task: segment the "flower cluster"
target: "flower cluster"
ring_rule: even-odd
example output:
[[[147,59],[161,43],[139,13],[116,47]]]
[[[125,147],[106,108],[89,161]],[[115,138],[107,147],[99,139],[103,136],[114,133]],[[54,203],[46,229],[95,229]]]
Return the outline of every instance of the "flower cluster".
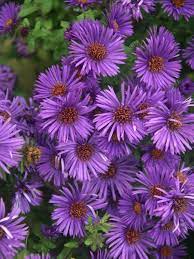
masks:
[[[127,68],[132,73],[123,75],[122,70],[129,58],[125,50],[131,36],[135,34],[135,23],[143,19],[143,14],[156,11],[156,1],[148,0],[135,1],[131,0],[118,0],[108,6],[102,21],[88,17],[74,21],[64,33],[65,39],[68,44],[68,52],[59,61],[40,72],[34,84],[32,96],[28,101],[23,97],[13,95],[17,77],[10,66],[0,65],[0,173],[1,181],[11,192],[6,196],[2,191],[0,202],[0,258],[14,258],[19,250],[24,247],[28,236],[28,225],[22,222],[26,219],[30,227],[29,240],[47,238],[48,246],[54,242],[56,246],[46,250],[27,245],[25,259],[45,259],[56,258],[64,247],[72,248],[80,246],[90,259],[112,259],[184,258],[187,252],[183,242],[194,228],[194,170],[185,157],[188,152],[192,152],[194,141],[194,119],[192,94],[194,93],[194,81],[183,73],[182,60],[189,69],[194,69],[194,41],[192,37],[187,46],[179,44],[171,31],[163,26],[150,26],[146,35],[130,55],[134,56],[133,66]],[[0,34],[9,35],[20,28],[19,11],[23,8],[14,3],[5,3],[0,8]],[[177,1],[160,1],[165,12],[176,20],[183,15],[187,21],[194,14],[193,0]],[[82,8],[87,15],[86,9],[104,3],[96,0],[67,0],[65,11]],[[27,45],[22,45],[28,31],[22,28],[22,39],[15,39],[16,46],[22,56],[29,56]],[[34,219],[38,217],[41,229],[35,239],[33,230]],[[89,231],[91,225],[95,227],[101,226],[100,232],[91,237]],[[120,83],[106,84],[107,79],[119,78]],[[107,226],[103,216],[108,214],[110,218]],[[8,214],[5,206],[11,210]],[[49,219],[43,219],[48,214]],[[94,244],[100,242],[100,246]]]

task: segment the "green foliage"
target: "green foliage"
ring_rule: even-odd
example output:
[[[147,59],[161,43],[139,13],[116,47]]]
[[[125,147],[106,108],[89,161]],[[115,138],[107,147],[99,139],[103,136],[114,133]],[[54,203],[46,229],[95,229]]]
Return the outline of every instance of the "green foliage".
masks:
[[[105,214],[100,220],[96,219],[95,220],[91,217],[88,218],[88,222],[85,228],[86,230],[86,237],[84,241],[84,244],[89,247],[94,251],[95,251],[104,247],[104,242],[105,240],[104,233],[107,233],[110,227],[110,226],[109,222],[108,224],[109,216],[108,214]]]

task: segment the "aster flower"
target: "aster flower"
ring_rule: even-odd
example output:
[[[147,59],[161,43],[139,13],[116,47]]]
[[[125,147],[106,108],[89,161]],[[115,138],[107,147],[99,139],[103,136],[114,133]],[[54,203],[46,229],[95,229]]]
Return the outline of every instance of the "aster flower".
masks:
[[[92,251],[90,252],[91,258],[92,259],[109,259],[110,257],[109,256],[109,252],[106,250],[99,250],[98,252],[94,253]]]
[[[193,229],[194,227],[194,221],[193,223],[194,215],[194,192],[191,192],[190,189],[183,185],[177,180],[175,185],[173,189],[167,192],[164,190],[162,196],[157,196],[158,202],[157,200],[158,206],[158,207],[155,211],[155,215],[159,216],[164,220],[172,220],[174,225],[174,231],[179,230],[180,230],[180,222],[184,222],[188,229]]]
[[[188,21],[190,17],[194,15],[194,9],[193,0],[160,0],[159,2],[161,3],[164,10],[168,15],[169,16],[174,16],[172,17],[176,20],[179,20],[182,15],[187,21]]]
[[[186,151],[186,149],[191,149],[190,143],[194,143],[194,118],[193,114],[188,114],[188,109],[191,104],[191,99],[183,100],[175,98],[178,95],[177,90],[173,89],[167,93],[168,101],[166,105],[161,103],[158,107],[154,107],[150,108],[149,114],[147,117],[146,127],[148,132],[153,134],[152,138],[153,142],[156,146],[157,149],[166,151],[170,151],[171,154],[179,154]]]
[[[120,4],[116,4],[112,5],[109,11],[108,13],[107,11],[107,18],[108,26],[114,30],[114,32],[120,36],[125,37],[131,36],[133,33],[133,28],[132,24],[130,11],[124,6]]]
[[[70,50],[70,56],[72,59],[72,63],[77,67],[81,67],[81,74],[87,74],[91,71],[95,77],[100,75],[105,76],[112,76],[118,74],[119,70],[118,64],[123,64],[126,58],[126,54],[124,52],[124,48],[123,41],[120,37],[116,35],[112,29],[105,27],[98,22],[90,20],[86,20],[78,23],[76,31],[75,39],[73,39],[69,48]]]
[[[48,226],[44,224],[42,224],[41,227],[41,232],[46,238],[51,239],[55,239],[59,237],[60,236],[60,232],[59,234],[57,230],[56,232],[56,227],[54,226]]]
[[[153,255],[155,259],[171,259],[171,258],[175,259],[179,259],[186,258],[185,256],[187,256],[186,249],[183,245],[176,246],[172,246],[166,245],[164,246],[159,246],[155,252],[153,252]]]
[[[65,4],[66,2],[69,6],[76,7],[80,7],[85,9],[87,7],[93,4],[97,3],[101,3],[101,0],[65,0]]]
[[[43,254],[30,254],[27,256],[25,256],[25,259],[51,259],[51,255],[47,253],[48,254],[41,253]]]
[[[153,0],[121,0],[118,2],[121,2],[125,7],[126,8],[130,8],[130,10],[132,13],[134,19],[138,21],[139,19],[143,19],[142,10],[146,12],[147,13],[149,13],[154,10],[155,5],[155,1]]]
[[[27,168],[28,167],[34,168],[39,161],[41,156],[41,150],[40,146],[39,146],[35,144],[27,143],[23,149],[24,160],[26,164]]]
[[[108,167],[108,169],[103,174],[99,174],[98,177],[93,177],[90,183],[89,183],[97,194],[101,197],[105,199],[108,197],[108,193],[110,192],[114,201],[117,197],[117,192],[122,196],[127,190],[131,189],[131,184],[133,181],[134,176],[136,173],[136,169],[133,163],[132,159],[128,158],[124,158],[117,160],[113,160]]]
[[[145,152],[141,158],[146,168],[154,168],[159,171],[161,167],[167,170],[169,169],[173,169],[179,164],[180,158],[178,155],[174,154],[174,155],[167,151],[167,152],[158,149],[153,145],[148,145],[143,147],[143,151]]]
[[[99,149],[94,136],[93,135],[90,139],[86,140],[78,140],[75,142],[71,141],[64,143],[66,144],[61,144],[58,146],[59,154],[64,156],[65,161],[64,159],[65,168],[68,172],[70,176],[78,180],[82,181],[89,180],[91,179],[91,175],[93,175],[97,177],[97,173],[104,173],[108,168],[109,163],[110,163],[108,159],[100,149]]]
[[[131,154],[131,151],[127,142],[127,140],[118,140],[116,132],[114,132],[109,142],[109,137],[108,135],[102,136],[99,135],[101,134],[97,134],[96,139],[97,137],[97,142],[100,149],[101,150],[103,150],[106,155],[111,159],[115,158],[119,158],[127,156]]]
[[[21,150],[24,143],[24,142],[23,138],[19,136],[19,132],[20,131],[16,130],[16,125],[13,125],[7,122],[2,122],[4,121],[0,120],[0,168],[4,170],[5,172],[9,173],[9,169],[6,167],[12,167],[17,166],[20,161],[22,156],[21,155],[20,150]]]
[[[87,221],[88,217],[92,215],[95,216],[95,211],[102,208],[106,206],[106,203],[101,199],[97,198],[97,196],[93,194],[93,190],[87,185],[83,185],[80,189],[76,183],[74,187],[70,184],[68,188],[63,187],[60,195],[53,195],[50,202],[56,207],[52,214],[52,218],[55,222],[56,227],[57,225],[57,230],[65,236],[69,235],[74,237],[76,236],[83,237],[85,233],[84,226]]]
[[[170,246],[174,246],[179,244],[179,239],[186,238],[187,230],[184,223],[182,222],[181,221],[180,227],[181,231],[177,231],[179,230],[174,231],[175,227],[173,221],[169,220],[171,221],[162,222],[160,221],[154,225],[153,225],[152,229],[149,230],[149,233],[152,238],[156,244],[156,245],[161,246],[166,246],[164,245]]]
[[[182,80],[179,86],[179,89],[182,94],[188,96],[188,95],[192,95],[194,92],[194,83],[190,78],[186,78]]]
[[[174,187],[174,179],[172,175],[170,175],[169,171],[167,171],[162,168],[161,167],[159,171],[157,171],[153,168],[148,168],[144,170],[146,171],[137,173],[136,180],[136,182],[140,183],[141,185],[133,188],[136,189],[132,192],[135,194],[139,194],[144,195],[145,201],[145,207],[151,216],[155,214],[155,210],[158,206],[158,198],[155,196],[164,196],[164,191],[168,191],[172,188]]]
[[[147,234],[147,233],[136,229],[132,226],[125,223],[122,219],[122,218],[113,217],[112,220],[112,226],[108,233],[106,234],[107,238],[107,243],[109,247],[110,251],[110,256],[115,259],[122,258],[134,258],[132,259],[141,258],[148,259],[149,251],[150,248],[155,246],[154,245]]]
[[[87,95],[83,100],[80,100],[80,93],[76,93],[78,94],[73,94],[53,100],[49,99],[45,99],[43,103],[42,101],[40,112],[40,117],[42,121],[42,129],[44,129],[48,132],[49,136],[53,139],[55,137],[60,141],[66,142],[69,139],[74,140],[78,137],[86,138],[92,132],[93,128],[91,123],[88,117],[87,117],[92,108],[88,106],[89,99]]]
[[[96,104],[102,111],[98,114],[94,120],[96,128],[100,133],[101,137],[102,136],[108,135],[108,140],[110,141],[114,133],[116,133],[117,139],[120,141],[128,138],[129,143],[139,142],[143,137],[145,135],[145,131],[143,131],[143,125],[139,118],[136,116],[137,108],[143,99],[145,95],[144,91],[139,91],[137,86],[132,90],[129,86],[126,91],[124,83],[121,86],[121,94],[122,96],[121,101],[119,101],[112,87],[109,86],[106,90],[102,91],[97,97]]]
[[[15,209],[14,209],[8,214],[6,214],[5,205],[2,198],[0,200],[0,257],[2,258],[6,258],[11,259],[12,257],[13,259],[16,254],[17,250],[18,250],[25,247],[25,240],[28,234],[27,227],[23,222],[24,218],[23,217],[19,217],[19,211]]]
[[[19,56],[27,58],[28,57],[33,53],[29,50],[27,43],[20,37],[21,38],[17,38],[14,43],[15,43],[16,50],[19,55]]]
[[[179,76],[179,73],[181,69],[180,61],[178,58],[179,54],[179,45],[175,41],[174,36],[167,30],[163,27],[154,27],[149,30],[149,36],[141,47],[136,48],[136,59],[134,67],[138,78],[149,86],[156,89],[159,88],[165,88],[172,85],[176,80]]]
[[[16,80],[16,76],[15,74],[9,66],[4,65],[0,65],[0,89],[5,92],[8,90],[10,94],[11,92],[12,94],[12,91],[15,85]]]
[[[66,96],[68,92],[70,92],[75,91],[73,92],[79,91],[82,87],[83,89],[83,85],[77,77],[77,75],[76,71],[72,71],[70,67],[71,66],[64,65],[61,69],[59,65],[53,65],[44,72],[40,74],[38,79],[36,82],[35,87],[35,94],[34,96],[35,100],[41,101],[42,100],[48,98],[57,97],[61,96],[62,97]]]
[[[14,197],[13,200],[13,206],[19,209],[21,212],[26,214],[27,213],[30,211],[30,206],[39,206],[42,200],[42,193],[39,189],[42,185],[42,183],[33,178],[34,179],[27,179],[28,175],[26,172],[22,180],[18,179],[16,180]]]
[[[1,7],[0,12],[0,34],[3,34],[11,32],[16,25],[17,25],[19,18],[18,14],[20,10],[20,6],[14,3],[15,2],[9,2],[11,3],[6,3]]]
[[[184,185],[188,190],[189,188],[191,192],[193,192],[194,184],[194,175],[192,171],[192,168],[188,167],[185,167],[185,165],[183,162],[181,166],[180,164],[174,171],[174,176],[181,184],[185,184]]]
[[[190,65],[191,68],[194,69],[194,36],[188,44],[188,46],[184,51],[183,55],[184,59],[186,59],[187,64]],[[193,13],[194,15],[194,10]]]
[[[124,193],[122,195],[120,200],[119,201],[118,206],[118,210],[119,214],[122,218],[123,221],[135,227],[135,229],[139,229],[140,230],[147,220],[146,219],[146,213],[145,204],[146,198],[145,200],[144,195],[134,195],[126,189]]]
[[[65,181],[65,180],[67,177],[67,173],[65,173],[64,168],[64,163],[63,159],[59,156],[55,148],[51,145],[47,146],[49,147],[40,147],[41,151],[40,159],[39,160],[37,164],[37,169],[40,175],[45,181],[52,182],[57,186],[61,186]]]

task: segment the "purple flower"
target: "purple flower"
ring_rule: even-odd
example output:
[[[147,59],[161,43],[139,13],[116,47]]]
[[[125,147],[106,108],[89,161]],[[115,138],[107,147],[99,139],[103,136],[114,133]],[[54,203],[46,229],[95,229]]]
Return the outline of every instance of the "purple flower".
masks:
[[[149,168],[144,171],[146,172],[141,172],[137,173],[136,180],[136,181],[142,185],[134,187],[135,191],[132,192],[135,194],[139,194],[144,195],[145,201],[145,207],[151,216],[155,215],[155,210],[158,206],[158,198],[155,196],[159,196],[163,197],[165,191],[169,191],[173,186],[174,188],[174,179],[172,175],[167,171],[162,168],[161,167],[159,171],[157,171],[153,168]]]
[[[183,185],[188,189],[193,192],[194,190],[194,175],[191,168],[189,167],[185,167],[185,166],[184,162],[183,164],[178,166],[174,171],[174,176],[181,184],[185,184]]]
[[[0,257],[3,258],[10,258],[8,259],[14,258],[18,250],[25,247],[25,240],[27,236],[28,233],[26,225],[23,222],[24,218],[23,217],[19,217],[19,211],[15,209],[14,209],[8,214],[6,214],[5,207],[5,205],[2,198],[0,200]]]
[[[147,37],[145,42],[144,42],[143,46],[136,48],[136,59],[134,69],[136,72],[138,78],[149,86],[156,89],[159,88],[165,88],[171,86],[176,80],[179,76],[179,73],[181,69],[180,60],[178,60],[179,52],[179,45],[175,41],[174,37],[171,32],[170,32],[163,27],[154,27],[149,30],[149,37]]]
[[[17,179],[15,186],[15,191],[13,201],[13,206],[19,209],[21,212],[26,214],[27,213],[30,211],[30,206],[39,206],[42,200],[42,193],[39,189],[42,185],[42,183],[33,178],[32,180],[27,179],[28,174],[26,173],[23,178],[24,179]]]
[[[97,97],[97,106],[101,109],[100,113],[96,115],[94,121],[96,124],[96,128],[100,133],[100,135],[104,136],[108,135],[108,140],[110,141],[114,133],[116,133],[117,139],[120,141],[126,139],[131,143],[137,142],[141,140],[145,134],[145,131],[143,131],[143,125],[139,118],[136,116],[137,108],[143,99],[146,94],[142,91],[138,91],[138,86],[131,90],[130,86],[126,91],[124,84],[121,84],[121,101],[119,101],[112,87],[109,86],[109,88],[101,92]]]
[[[194,215],[194,192],[190,192],[190,189],[189,189],[177,180],[176,184],[172,190],[168,191],[168,192],[164,190],[162,197],[157,195],[158,202],[157,200],[158,206],[158,207],[155,211],[155,215],[159,216],[161,217],[163,221],[168,220],[172,220],[174,225],[174,227],[173,231],[180,230],[181,221],[182,223],[183,221],[188,229],[193,229],[194,227],[194,221],[193,223]]]
[[[165,104],[161,104],[156,107],[151,107],[147,117],[148,121],[146,123],[147,128],[148,132],[153,134],[152,138],[153,142],[156,146],[156,148],[160,150],[164,150],[165,152],[170,151],[171,154],[179,154],[186,151],[186,149],[191,149],[190,143],[194,142],[194,114],[188,114],[188,109],[191,104],[191,99],[183,100],[175,98],[180,94],[177,90],[173,89],[167,93],[168,102],[165,106]]]
[[[168,15],[169,16],[174,16],[172,17],[176,20],[179,20],[182,15],[187,21],[188,21],[190,17],[194,15],[194,9],[193,0],[160,0],[160,4],[161,3],[164,10]]]
[[[153,226],[151,230],[149,230],[149,233],[152,238],[156,244],[156,245],[161,246],[166,246],[164,245],[173,246],[179,244],[179,239],[186,238],[187,230],[184,223],[182,222],[180,225],[180,227],[181,231],[176,230],[175,232],[174,229],[175,227],[173,221],[169,220],[171,221],[162,222],[160,221],[154,225]]]
[[[132,13],[134,19],[138,21],[139,19],[143,19],[142,10],[146,12],[147,13],[149,13],[154,10],[155,5],[155,1],[153,0],[120,0],[120,1],[124,6],[125,8],[129,8]]]
[[[69,48],[70,50],[70,57],[72,58],[72,62],[76,67],[81,66],[81,74],[87,74],[91,71],[95,77],[100,75],[105,76],[112,76],[118,74],[119,70],[118,64],[123,64],[126,58],[126,54],[124,52],[124,48],[123,41],[120,37],[116,35],[112,29],[105,27],[98,22],[90,20],[86,20],[78,23],[76,31],[76,35],[75,39],[73,39]]]
[[[108,193],[110,192],[114,201],[115,200],[117,199],[117,193],[121,195],[122,196],[127,190],[131,189],[131,184],[136,173],[136,169],[132,161],[127,157],[128,158],[124,158],[117,160],[113,160],[108,167],[108,168],[103,174],[99,174],[98,177],[93,177],[90,183],[89,183],[92,187],[95,192],[99,195],[99,197],[106,199],[108,197]]]
[[[5,92],[8,90],[10,94],[11,92],[12,94],[12,91],[15,85],[16,79],[16,75],[9,66],[4,65],[0,65],[0,89]]]
[[[0,12],[0,34],[10,33],[17,24],[19,19],[18,14],[20,10],[20,6],[14,3],[15,2],[9,2],[11,3],[6,3],[1,7]]]
[[[148,259],[149,251],[150,248],[155,246],[154,245],[147,234],[148,233],[135,229],[133,225],[132,226],[125,223],[122,218],[113,217],[112,220],[112,226],[108,233],[106,234],[107,238],[107,243],[109,247],[110,251],[110,256],[115,259],[120,258],[134,258],[132,259],[141,258]]]
[[[156,251],[155,251],[151,254],[153,255],[155,259],[171,259],[171,258],[175,259],[179,259],[186,258],[185,256],[187,256],[186,249],[183,245],[176,246],[172,246],[167,245],[163,246],[159,246]]]
[[[90,5],[97,3],[101,3],[101,0],[65,0],[65,3],[69,5],[70,6],[75,7],[79,6],[78,7],[84,8],[84,9]]]
[[[106,250],[99,250],[98,252],[94,253],[92,251],[90,252],[91,258],[92,259],[109,259],[110,257],[109,256],[109,252]]]
[[[41,232],[46,238],[51,239],[55,239],[59,237],[61,235],[56,231],[56,227],[54,226],[49,226],[42,224],[41,227]]]
[[[104,136],[100,136],[100,134],[99,134],[96,136],[98,145],[101,151],[102,149],[106,155],[110,158],[112,159],[117,158],[119,158],[130,155],[131,153],[131,151],[127,142],[127,140],[118,140],[116,132],[114,132],[109,142],[109,137],[108,135]]]
[[[24,40],[24,39],[20,37],[21,38],[17,38],[14,43],[15,43],[16,50],[18,54],[22,57],[26,57],[26,58],[30,56],[32,53],[29,49],[27,44]]]
[[[57,152],[53,146],[49,145],[48,147],[40,147],[41,151],[41,155],[37,165],[37,169],[40,175],[45,181],[52,182],[57,186],[61,186],[65,181],[65,180],[67,177],[67,173],[65,173],[64,168],[64,163],[63,159],[59,156]]]
[[[192,95],[194,92],[194,82],[189,78],[184,78],[186,79],[182,80],[179,86],[179,89],[182,94],[188,96],[188,95]]]
[[[189,64],[191,68],[194,69],[194,36],[191,40],[191,42],[190,40],[186,49],[185,48],[183,55],[184,59],[186,59],[188,66]]]
[[[125,189],[125,191],[122,195],[120,201],[119,199],[118,210],[119,214],[122,218],[123,221],[135,227],[135,229],[136,229],[140,230],[147,220],[146,219],[146,213],[145,204],[146,198],[145,200],[144,195],[134,195],[130,192]]]
[[[132,24],[130,11],[124,6],[120,4],[116,4],[112,5],[109,11],[108,13],[107,11],[107,18],[108,26],[113,29],[115,33],[122,37],[127,37],[132,35],[133,33],[133,28]]]
[[[0,168],[6,172],[9,173],[9,171],[8,167],[16,167],[20,161],[22,157],[20,151],[21,150],[24,143],[24,142],[23,138],[19,136],[19,132],[20,131],[16,130],[16,125],[13,125],[7,122],[8,121],[4,122],[0,119]]]
[[[110,163],[108,159],[104,154],[98,147],[97,143],[94,135],[90,139],[86,140],[79,140],[75,142],[71,141],[68,142],[64,144],[60,144],[58,148],[59,152],[60,151],[59,155],[64,155],[64,159],[65,168],[68,172],[70,176],[78,180],[83,181],[90,180],[91,178],[91,174],[97,177],[97,173],[105,173],[108,168],[109,163]]]
[[[73,91],[75,92],[80,90],[83,86],[78,77],[76,71],[72,71],[70,67],[71,66],[64,65],[61,69],[59,65],[54,65],[49,68],[43,73],[40,74],[38,79],[36,82],[35,87],[35,94],[34,96],[35,100],[41,101],[42,100],[48,98],[58,97],[62,97],[66,96],[68,92],[72,92]]]
[[[180,158],[178,155],[174,154],[174,155],[167,151],[167,152],[158,149],[153,145],[148,145],[144,147],[143,146],[143,151],[145,152],[141,158],[146,168],[154,168],[159,171],[162,168],[167,169],[165,170],[172,169],[173,169],[179,164]]]
[[[49,136],[53,139],[55,137],[60,141],[66,142],[68,139],[74,140],[78,137],[86,138],[93,131],[93,127],[88,117],[88,115],[92,108],[88,106],[89,99],[87,95],[83,100],[80,100],[80,93],[75,94],[70,94],[62,98],[55,99],[51,100],[52,99],[46,99],[42,102],[40,112],[40,117],[42,121],[41,125],[43,130],[44,129],[48,132]]]
[[[51,255],[50,254],[46,254],[42,253],[43,254],[30,254],[27,256],[25,256],[25,259],[51,259]]]
[[[63,187],[60,195],[53,195],[50,202],[56,207],[52,214],[52,218],[55,222],[56,227],[57,225],[57,230],[65,236],[69,235],[75,237],[75,236],[82,237],[84,236],[85,232],[84,228],[86,223],[89,216],[95,216],[95,211],[102,208],[106,206],[106,203],[102,199],[98,199],[96,195],[94,194],[92,189],[88,185],[84,185],[80,189],[76,183],[74,188],[70,184],[68,188]]]

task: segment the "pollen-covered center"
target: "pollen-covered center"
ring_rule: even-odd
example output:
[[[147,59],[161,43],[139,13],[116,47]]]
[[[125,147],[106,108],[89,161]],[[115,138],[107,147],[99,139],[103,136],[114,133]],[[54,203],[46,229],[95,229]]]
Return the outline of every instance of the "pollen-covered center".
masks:
[[[162,228],[164,230],[168,231],[172,231],[174,229],[174,225],[173,221],[169,221],[169,222],[165,224]]]
[[[119,123],[122,124],[124,124],[131,121],[132,119],[133,112],[132,111],[129,107],[123,106],[121,106],[115,111],[114,116],[114,120]]]
[[[80,219],[81,218],[85,217],[87,212],[87,208],[85,203],[83,202],[76,202],[72,204],[70,208],[70,216],[76,218]]]
[[[62,96],[66,94],[67,90],[67,88],[63,83],[59,82],[55,84],[52,89],[51,92],[53,96]]]
[[[161,57],[157,56],[153,56],[149,61],[148,66],[149,64],[149,70],[152,72],[159,72],[163,69],[164,63],[164,59]]]
[[[142,206],[140,202],[135,202],[133,205],[133,209],[136,214],[139,215],[141,214],[142,210]]]
[[[60,121],[67,124],[71,124],[75,122],[78,118],[78,112],[76,108],[74,107],[67,107],[65,108],[60,112],[58,117]]]
[[[25,158],[28,164],[34,164],[38,162],[41,156],[41,149],[39,147],[33,146],[27,146],[24,151]]]
[[[78,145],[76,149],[76,153],[79,159],[83,161],[87,161],[92,157],[93,153],[93,149],[92,145],[91,145],[87,143],[79,145]]]
[[[185,0],[172,0],[173,5],[177,8],[183,7],[185,3]]]
[[[179,115],[174,112],[170,115],[170,116],[167,123],[169,129],[173,131],[178,130],[181,126],[182,128],[182,124],[180,115]]]
[[[188,204],[187,199],[183,198],[177,198],[179,197],[175,198],[174,197],[173,203],[173,207],[175,212],[182,213],[186,211],[187,210],[187,206]]]
[[[99,42],[95,42],[91,44],[90,44],[88,48],[88,53],[90,57],[91,58],[95,60],[99,61],[103,60],[106,56],[107,54],[107,50],[104,44],[98,43]]]
[[[110,164],[110,166],[109,166],[107,171],[105,173],[101,175],[102,178],[107,179],[112,178],[116,175],[117,171],[116,166],[114,164]]]
[[[5,233],[3,229],[0,227],[0,241],[2,239]]]
[[[165,257],[168,257],[172,255],[172,248],[168,246],[164,246],[160,248],[160,254]]]
[[[13,19],[9,18],[11,19],[8,19],[5,23],[5,27],[9,27],[13,25]]]
[[[184,183],[187,179],[187,177],[183,172],[179,171],[178,171],[176,175],[177,179],[182,183]]]
[[[164,154],[165,153],[161,150],[155,148],[155,150],[154,148],[151,152],[151,156],[156,160],[159,160],[163,158]]]
[[[126,233],[126,237],[127,241],[130,245],[136,243],[138,240],[139,242],[140,237],[140,233],[139,232],[132,229],[128,229]]]
[[[77,2],[83,4],[87,4],[88,2],[88,0],[77,0]]]
[[[119,26],[117,21],[116,20],[115,18],[112,22],[112,25],[115,31],[118,31],[119,30]]]
[[[11,117],[9,113],[5,111],[0,111],[0,116],[3,117],[3,120],[6,121]]]
[[[147,103],[142,103],[139,107],[139,109],[140,113],[138,115],[140,119],[144,119],[146,115],[147,117],[148,113],[148,108],[151,106]]]
[[[150,188],[150,192],[152,196],[158,195],[156,196],[162,196],[163,192],[159,190],[158,189],[158,188],[162,189],[163,188],[159,185],[154,185]]]

